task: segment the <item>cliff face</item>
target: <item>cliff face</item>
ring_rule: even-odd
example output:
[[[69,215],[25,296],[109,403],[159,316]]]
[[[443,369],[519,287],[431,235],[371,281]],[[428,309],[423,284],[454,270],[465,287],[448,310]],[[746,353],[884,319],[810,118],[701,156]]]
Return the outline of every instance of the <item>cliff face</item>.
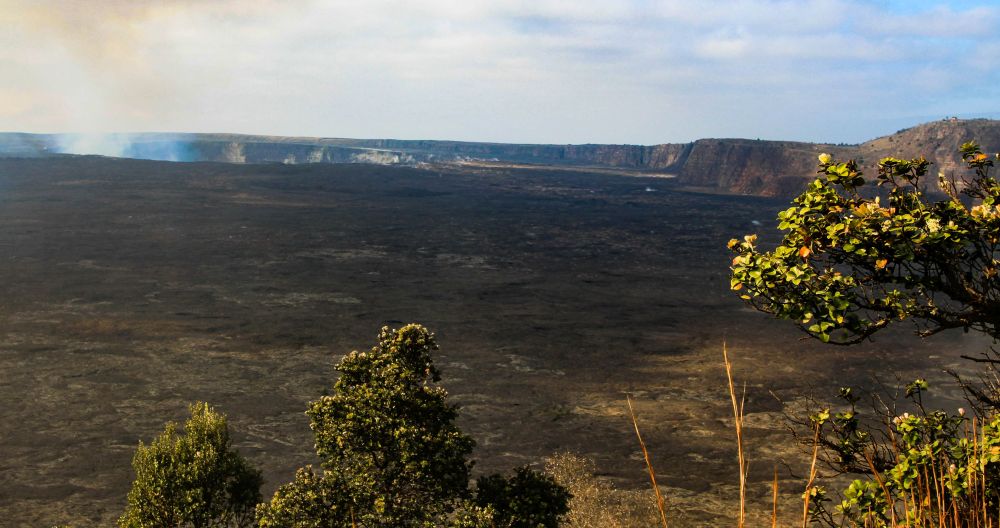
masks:
[[[840,157],[851,152],[850,148],[818,144],[766,141],[703,139],[695,142],[678,173],[678,181],[683,184],[714,191],[765,196],[780,196],[794,194],[801,191],[804,183],[815,177],[818,154],[827,152]]]
[[[191,143],[185,152],[191,158],[187,161],[212,161],[232,163],[278,163],[289,164],[312,163],[360,163],[383,164],[402,164],[413,163],[415,159],[405,153],[370,149],[342,147],[338,146],[295,143],[280,143],[261,141],[203,141]]]
[[[680,168],[684,164],[692,149],[693,144],[663,144],[646,147],[644,147],[644,159],[647,164],[647,168],[661,170],[675,170]]]
[[[200,137],[183,144],[180,154],[171,158],[156,154],[163,142],[152,141],[133,147],[131,156],[186,161],[213,161],[237,163],[359,163],[404,164],[423,162],[484,161],[566,166],[604,167],[637,171],[637,175],[648,172],[673,174],[679,184],[706,191],[771,196],[794,194],[815,172],[816,156],[821,152],[840,152],[835,146],[801,143],[740,140],[736,139],[702,140],[687,144],[635,145],[530,145],[432,141],[326,139],[306,142],[268,141],[262,138],[219,140]]]
[[[433,153],[437,160],[461,157],[527,163],[581,165],[663,172],[677,175],[676,183],[705,191],[766,196],[795,196],[816,176],[818,154],[826,152],[841,160],[857,159],[868,176],[874,176],[876,161],[887,156],[906,158],[924,155],[948,174],[962,174],[963,168],[958,152],[959,144],[975,139],[988,152],[1000,152],[1000,121],[979,119],[975,120],[949,120],[927,123],[867,142],[860,146],[737,139],[703,139],[687,144],[666,144],[647,146],[623,145],[520,145],[431,141],[359,140],[352,146],[393,149],[412,153]]]
[[[655,173],[675,175],[677,184],[703,191],[768,196],[795,196],[816,176],[817,155],[826,152],[841,160],[852,158],[863,160],[862,169],[871,177],[878,159],[888,156],[907,158],[924,155],[948,174],[964,174],[957,150],[961,143],[976,139],[988,152],[1000,151],[1000,120],[949,120],[924,124],[856,146],[738,139],[704,139],[685,144],[635,145],[536,145],[417,140],[277,137],[224,134],[149,134],[115,135],[99,138],[26,134],[0,134],[0,156],[37,156],[60,152],[85,153],[79,145],[101,145],[97,153],[114,156],[176,161],[209,161],[233,163],[346,163],[413,164],[427,162],[486,161],[605,168],[634,171],[636,175]],[[76,151],[66,146],[78,145]]]
[[[444,160],[455,159],[474,159],[526,163],[601,166],[645,170],[659,170],[673,167],[688,145],[683,144],[666,144],[649,146],[635,145],[614,145],[598,144],[562,145],[513,144],[382,139],[378,140],[356,140],[324,139],[320,141],[358,148],[366,148],[405,152],[416,158]]]

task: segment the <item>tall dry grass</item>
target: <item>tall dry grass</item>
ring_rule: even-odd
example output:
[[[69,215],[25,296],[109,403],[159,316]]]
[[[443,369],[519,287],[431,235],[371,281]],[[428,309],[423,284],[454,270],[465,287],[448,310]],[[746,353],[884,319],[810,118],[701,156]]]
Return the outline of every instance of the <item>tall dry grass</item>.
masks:
[[[972,463],[964,484],[968,491],[960,501],[949,496],[948,489],[956,483],[948,472],[956,469],[947,465],[947,459],[934,460],[923,469],[910,489],[892,489],[884,475],[879,472],[869,455],[865,455],[871,470],[870,478],[877,484],[887,502],[892,506],[885,511],[886,519],[867,511],[852,519],[835,512],[826,518],[827,524],[860,528],[1000,528],[1000,497],[995,496],[987,480],[1000,478],[990,472],[997,472],[996,465],[1000,464],[1000,447],[994,445],[986,450],[983,429],[974,417],[964,432],[964,442],[972,446]],[[591,479],[587,487],[571,483],[571,492],[575,494],[573,508],[580,508],[580,518],[569,523],[572,527],[609,527],[668,525],[663,499],[655,482],[655,474],[642,438],[630,396],[627,401],[633,425],[649,471],[659,515],[655,522],[651,511],[643,521],[622,521],[628,511],[617,509],[614,521],[600,516],[612,509],[600,502],[612,492],[597,485]],[[738,396],[727,346],[723,344],[723,358],[735,425],[739,479],[739,505],[734,521],[738,528],[745,528],[747,514],[747,482],[749,462],[745,452],[744,437],[744,417],[745,387]],[[772,505],[770,516],[772,528],[800,525],[804,528],[825,522],[812,513],[821,489],[817,484],[822,428],[815,422],[812,437],[812,451],[807,480],[803,493],[802,519],[785,524],[780,521],[778,507],[779,497],[777,469],[772,484]],[[577,464],[575,472],[586,473],[585,465],[571,455],[563,455],[563,464]],[[892,446],[896,460],[903,460],[900,445],[893,441]],[[889,439],[895,434],[887,423]]]
[[[666,504],[655,478],[655,472],[650,459],[650,456],[644,441],[643,441],[630,394],[626,394],[626,399],[636,435],[643,454],[650,478],[653,491],[656,498],[656,503],[663,527],[668,528],[668,523],[666,513]]]
[[[746,391],[745,385],[741,396],[738,401],[732,374],[732,365],[728,357],[728,350],[724,341],[723,346],[723,356],[727,377],[728,387],[732,405],[737,443],[739,478],[739,509],[737,519],[737,528],[744,528],[746,517],[746,492],[748,465],[744,452],[743,426],[744,420],[744,408]]]

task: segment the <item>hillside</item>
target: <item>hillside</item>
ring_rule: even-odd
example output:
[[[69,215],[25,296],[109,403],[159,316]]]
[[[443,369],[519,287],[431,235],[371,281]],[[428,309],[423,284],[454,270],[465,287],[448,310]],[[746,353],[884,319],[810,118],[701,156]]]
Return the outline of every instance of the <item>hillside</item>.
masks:
[[[945,120],[926,123],[899,131],[892,135],[875,139],[861,145],[860,152],[863,158],[873,163],[878,159],[888,156],[900,158],[910,158],[923,155],[936,164],[938,169],[950,174],[959,172],[962,168],[961,160],[958,154],[958,148],[962,143],[973,140],[979,143],[986,152],[1000,152],[1000,120],[975,119],[973,120]]]
[[[549,145],[417,140],[284,137],[229,134],[136,134],[93,137],[64,135],[0,134],[0,156],[32,157],[54,153],[95,153],[119,157],[186,162],[203,161],[234,163],[359,163],[415,166],[425,164],[526,164],[570,168],[607,169],[639,175],[670,175],[677,186],[712,193],[789,197],[794,195],[815,175],[816,155],[825,151],[840,159],[855,158],[863,161],[863,168],[871,174],[875,161],[884,156],[909,157],[924,155],[951,174],[961,169],[956,148],[963,142],[975,139],[988,150],[1000,149],[1000,121],[978,119],[974,120],[944,120],[923,124],[855,146],[799,142],[738,139],[702,139],[686,144],[632,145],[586,144],[580,145]]]
[[[821,144],[730,139],[716,140],[704,139],[694,143],[688,156],[678,170],[678,183],[707,191],[762,196],[785,196],[797,194],[801,190],[803,183],[815,174],[816,158],[821,152],[829,152],[839,156],[849,156],[852,151],[848,148]]]

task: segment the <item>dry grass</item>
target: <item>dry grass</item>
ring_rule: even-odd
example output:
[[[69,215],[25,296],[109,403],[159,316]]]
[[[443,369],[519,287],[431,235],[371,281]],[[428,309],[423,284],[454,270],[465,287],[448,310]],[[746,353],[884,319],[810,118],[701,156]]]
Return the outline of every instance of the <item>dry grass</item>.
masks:
[[[655,495],[657,508],[660,514],[662,524],[664,528],[668,528],[666,512],[666,504],[655,478],[655,472],[651,462],[649,453],[642,438],[638,423],[631,400],[631,395],[627,393],[626,399],[632,421],[644,458],[649,474],[653,491]]]
[[[739,510],[737,520],[737,528],[744,528],[746,517],[746,492],[748,465],[744,451],[743,431],[745,394],[745,385],[742,394],[738,401],[732,375],[732,366],[729,360],[726,344],[723,342],[723,355],[734,418],[734,424],[737,438],[739,478]]]
[[[772,485],[772,522],[771,524],[772,528],[777,528],[778,524],[778,498],[779,494],[778,477],[777,469],[775,466],[774,473],[774,477]]]
[[[660,524],[661,520],[656,503],[646,490],[619,490],[607,480],[596,476],[596,467],[593,459],[572,453],[561,453],[546,459],[545,471],[561,485],[567,488],[573,497],[570,502],[570,511],[563,525],[569,528],[647,528]]]
[[[961,506],[947,497],[946,460],[936,461],[922,471],[915,485],[903,493],[890,488],[869,457],[872,478],[887,497],[892,497],[894,506],[885,513],[890,518],[883,520],[869,516],[864,521],[853,522],[848,519],[836,519],[840,526],[865,528],[1000,528],[1000,511],[991,502],[985,469],[968,471],[968,493]],[[567,527],[608,527],[667,525],[665,509],[632,406],[631,398],[627,398],[629,409],[639,442],[646,459],[659,512],[658,518],[650,500],[623,499],[628,496],[593,476],[593,463],[585,458],[567,454],[550,458],[547,467],[548,471],[574,494],[571,517]],[[739,507],[735,520],[738,528],[744,528],[746,521],[746,497],[748,461],[744,449],[744,413],[745,391],[738,397],[733,375],[733,367],[724,343],[723,357],[734,418],[737,446],[737,460],[739,472]],[[811,500],[818,489],[817,485],[821,427],[816,423],[813,432],[812,453],[808,478],[803,494],[802,528],[817,522],[811,515]],[[972,460],[980,460],[986,450],[982,448],[982,429],[974,418],[963,436],[973,450]],[[779,527],[778,505],[779,497],[777,470],[775,470],[772,491],[771,527]],[[1000,448],[992,447],[990,453],[1000,452]]]
[[[821,428],[819,424],[814,424],[814,435],[812,444],[813,448],[808,479],[803,495],[804,507],[803,505],[802,528],[808,527],[809,520],[811,492],[814,488],[815,481],[817,476],[817,464],[819,452]]]

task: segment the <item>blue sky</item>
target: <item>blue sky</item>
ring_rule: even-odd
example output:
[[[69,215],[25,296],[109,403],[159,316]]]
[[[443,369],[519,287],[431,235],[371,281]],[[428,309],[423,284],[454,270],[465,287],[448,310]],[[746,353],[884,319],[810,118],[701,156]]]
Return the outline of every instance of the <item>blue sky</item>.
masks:
[[[102,1],[0,0],[0,130],[41,132],[164,131],[229,132],[311,136],[416,138],[552,143],[680,143],[708,136],[843,142],[860,142],[920,122],[949,116],[1000,117],[1000,5],[993,2],[866,0],[672,0],[483,0],[298,0],[107,0]]]

